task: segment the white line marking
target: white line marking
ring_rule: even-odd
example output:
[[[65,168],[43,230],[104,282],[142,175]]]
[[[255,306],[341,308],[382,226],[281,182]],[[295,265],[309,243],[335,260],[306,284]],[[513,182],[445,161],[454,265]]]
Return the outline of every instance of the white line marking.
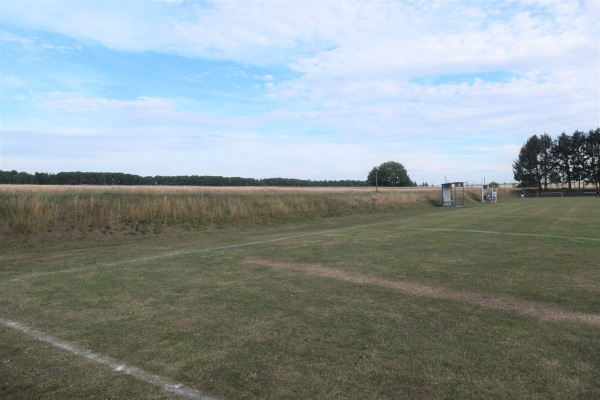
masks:
[[[372,226],[398,223],[404,219],[400,218],[398,219],[382,221],[334,229],[311,232],[295,235],[257,241],[220,246],[210,248],[183,250],[136,258],[111,263],[99,264],[85,266],[53,271],[41,272],[35,272],[18,277],[21,279],[48,275],[77,272],[99,268],[109,268],[128,263],[152,260],[177,256],[181,256],[235,248],[251,246],[306,237],[311,236],[361,228]],[[433,228],[422,227],[403,227],[404,229],[428,231],[440,231],[457,232],[522,236],[550,238],[600,241],[600,238],[552,235],[544,234],[492,231],[465,229]],[[8,281],[0,282],[0,284],[9,283]],[[18,280],[13,279],[9,282],[16,282]]]
[[[519,236],[538,237],[545,238],[566,239],[583,240],[596,241],[600,241],[600,238],[589,237],[575,236],[568,236],[545,234],[530,233],[510,232],[491,231],[470,229],[437,228],[413,227],[408,229],[428,231],[458,232],[471,233],[491,234],[500,235]]]
[[[0,282],[0,285],[7,284],[15,282],[19,282],[23,280],[19,279],[14,278],[16,279],[12,279],[2,282]]]
[[[293,239],[354,229],[376,225],[380,225],[392,223],[398,221],[384,221],[353,226],[342,228],[312,232],[289,236],[250,242],[219,246],[210,248],[183,250],[124,260],[112,263],[98,264],[52,271],[40,272],[34,272],[24,275],[18,277],[21,280],[34,277],[58,274],[76,272],[100,268],[108,268],[115,267],[122,264],[152,260],[177,256],[181,256],[235,248],[251,246]],[[5,285],[8,281],[0,282],[0,283]]]
[[[63,341],[21,324],[17,322],[0,319],[0,322],[5,326],[21,332],[36,339],[50,344],[56,347],[100,364],[107,366],[116,372],[123,373],[134,377],[141,381],[158,387],[166,391],[173,393],[195,400],[217,400],[216,397],[209,396],[197,390],[175,382],[168,378],[145,371],[137,367],[122,363],[111,357],[98,354]]]

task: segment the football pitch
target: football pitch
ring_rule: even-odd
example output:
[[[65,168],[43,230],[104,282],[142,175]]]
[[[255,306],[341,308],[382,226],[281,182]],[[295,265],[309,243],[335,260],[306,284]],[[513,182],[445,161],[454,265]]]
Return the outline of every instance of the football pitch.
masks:
[[[4,246],[0,251],[0,399],[549,399],[600,399],[600,199],[592,198],[513,198],[494,204],[471,203],[467,208],[415,207],[390,212],[337,217],[299,223],[138,236],[105,236]]]

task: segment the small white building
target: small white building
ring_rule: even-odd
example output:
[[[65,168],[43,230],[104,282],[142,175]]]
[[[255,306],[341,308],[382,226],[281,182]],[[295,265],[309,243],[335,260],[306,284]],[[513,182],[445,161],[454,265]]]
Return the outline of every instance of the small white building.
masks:
[[[452,182],[442,184],[442,207],[460,207],[464,206],[464,182]]]

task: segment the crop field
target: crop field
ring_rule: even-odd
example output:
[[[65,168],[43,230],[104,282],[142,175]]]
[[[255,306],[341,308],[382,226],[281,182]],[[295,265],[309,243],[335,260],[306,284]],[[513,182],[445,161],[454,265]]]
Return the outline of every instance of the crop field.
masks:
[[[247,190],[119,189],[3,187],[0,196],[0,399],[565,399],[600,399],[600,198],[521,198],[507,189],[500,192],[498,204],[478,204],[476,190],[467,194],[466,208],[438,208],[439,188],[421,191],[365,190]]]

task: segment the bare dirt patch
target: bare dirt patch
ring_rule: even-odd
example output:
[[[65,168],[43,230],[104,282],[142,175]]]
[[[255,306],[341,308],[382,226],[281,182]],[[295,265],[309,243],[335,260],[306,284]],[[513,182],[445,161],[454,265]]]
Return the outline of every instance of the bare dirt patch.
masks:
[[[244,261],[250,264],[262,265],[276,268],[303,272],[312,275],[336,279],[359,284],[369,284],[397,290],[415,296],[466,302],[497,310],[513,312],[523,315],[553,321],[569,321],[583,323],[591,325],[600,326],[600,315],[569,311],[536,302],[501,296],[495,296],[487,294],[457,291],[449,288],[407,282],[395,281],[327,267],[319,265],[291,263],[265,259],[249,258]]]

